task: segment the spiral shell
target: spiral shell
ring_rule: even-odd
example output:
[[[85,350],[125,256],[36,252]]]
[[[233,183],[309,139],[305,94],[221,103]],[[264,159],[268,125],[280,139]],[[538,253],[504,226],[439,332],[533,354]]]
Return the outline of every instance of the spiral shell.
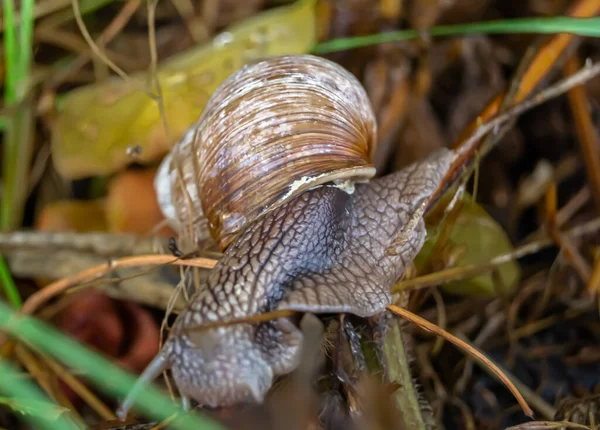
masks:
[[[308,55],[287,55],[271,57],[249,64],[230,76],[213,94],[199,120],[178,143],[164,163],[156,183],[159,194],[170,184],[170,196],[160,198],[164,214],[195,239],[208,228],[221,249],[225,248],[244,226],[310,188],[330,184],[339,186],[369,179],[376,174],[372,161],[376,138],[376,121],[368,96],[357,79],[340,65],[319,57]]]

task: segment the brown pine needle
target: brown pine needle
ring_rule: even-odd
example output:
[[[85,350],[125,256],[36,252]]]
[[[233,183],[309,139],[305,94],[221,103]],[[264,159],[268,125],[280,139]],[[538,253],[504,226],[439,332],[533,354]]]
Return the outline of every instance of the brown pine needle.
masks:
[[[519,247],[510,252],[496,256],[487,262],[477,263],[460,266],[442,270],[413,278],[397,282],[392,288],[392,293],[408,290],[419,289],[470,278],[476,276],[492,271],[498,266],[510,261],[516,260],[525,256],[539,252],[544,249],[555,245],[555,241],[547,236],[538,240],[534,240]],[[600,218],[596,218],[562,233],[562,237],[572,238],[596,232],[600,229]]]
[[[593,271],[587,286],[587,289],[590,295],[595,296],[600,293],[600,257],[596,257]]]
[[[535,421],[514,426],[504,429],[507,430],[541,430],[562,429],[573,429],[592,430],[589,426],[579,424],[567,421]]]
[[[152,265],[162,265],[169,264],[183,266],[190,266],[202,268],[211,269],[216,265],[217,261],[212,259],[200,257],[181,260],[170,255],[158,255],[144,255],[125,257],[110,261],[104,264],[95,266],[77,273],[73,275],[59,280],[47,286],[30,296],[24,303],[21,312],[25,314],[32,314],[45,303],[55,297],[73,287],[86,283],[92,282],[118,268],[134,267]],[[6,336],[0,332],[0,345],[5,344]]]
[[[479,360],[487,366],[502,382],[506,386],[516,399],[525,414],[529,417],[533,417],[533,412],[523,397],[514,385],[495,364],[482,353],[472,346],[453,335],[421,317],[405,309],[395,305],[390,305],[386,308],[393,313],[429,332],[444,338],[458,347],[473,357]]]
[[[117,418],[111,409],[102,401],[87,387],[77,378],[70,373],[60,364],[51,358],[45,355],[43,355],[44,360],[54,373],[59,377],[92,409],[103,419],[109,421]]]
[[[575,122],[575,128],[582,154],[587,170],[587,174],[596,205],[596,209],[600,214],[600,138],[591,115],[592,112],[590,102],[584,86],[577,86],[568,91],[568,98]],[[581,63],[577,55],[573,55],[566,63],[564,69],[565,75],[570,76],[577,72],[581,67]]]
[[[201,257],[182,260],[169,255],[140,255],[120,258],[101,265],[98,265],[57,281],[49,285],[35,293],[26,300],[21,311],[26,314],[32,314],[44,303],[74,286],[93,281],[119,268],[169,264],[183,266],[190,266],[202,268],[211,269],[216,265],[216,260]]]
[[[105,53],[109,52],[106,45],[114,39],[123,29],[134,15],[141,4],[141,0],[130,0],[124,4],[122,8],[115,17],[102,32],[95,42],[98,49],[103,49]],[[86,48],[85,52],[81,52],[71,65],[64,71],[59,72],[56,77],[52,80],[50,87],[56,88],[68,78],[77,74],[93,56],[88,43],[85,43]],[[50,35],[55,34],[57,30],[54,25],[42,25],[35,31],[42,31]]]
[[[591,269],[584,258],[579,252],[577,248],[570,238],[563,234],[560,230],[557,223],[557,197],[556,182],[551,182],[546,189],[545,198],[546,223],[549,236],[553,239],[560,248],[565,258],[578,274],[584,283],[588,283],[591,277]]]
[[[581,85],[600,75],[600,63],[586,64],[581,69],[552,86],[517,104],[508,109],[504,113],[495,115],[481,114],[487,121],[482,123],[481,119],[476,123],[477,127],[469,128],[470,134],[467,138],[462,138],[459,145],[454,148],[457,154],[453,163],[436,191],[430,198],[430,204],[436,201],[443,191],[451,185],[476,154],[482,157],[491,151],[493,144],[483,149],[481,145],[485,136],[498,130],[503,125],[524,113],[540,105],[565,93],[573,88]]]

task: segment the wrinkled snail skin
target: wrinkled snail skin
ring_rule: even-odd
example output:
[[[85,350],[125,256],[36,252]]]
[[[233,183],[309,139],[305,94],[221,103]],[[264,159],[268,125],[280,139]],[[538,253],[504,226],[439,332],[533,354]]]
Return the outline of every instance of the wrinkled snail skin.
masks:
[[[296,366],[302,342],[302,334],[290,320],[285,318],[257,325],[243,324],[202,331],[185,330],[204,323],[249,316],[278,309],[287,309],[313,313],[349,313],[364,317],[380,313],[391,301],[390,289],[421,248],[425,238],[424,221],[416,209],[437,189],[455,154],[448,150],[441,150],[423,161],[411,165],[396,173],[357,186],[351,195],[337,187],[324,186],[308,191],[253,223],[234,240],[215,268],[206,285],[193,296],[188,307],[178,318],[162,351],[182,395],[194,399],[201,404],[217,407],[246,402],[261,402],[276,376],[291,372]],[[387,255],[386,251],[400,233],[405,237],[395,255]],[[413,226],[411,231],[404,231],[407,225]]]

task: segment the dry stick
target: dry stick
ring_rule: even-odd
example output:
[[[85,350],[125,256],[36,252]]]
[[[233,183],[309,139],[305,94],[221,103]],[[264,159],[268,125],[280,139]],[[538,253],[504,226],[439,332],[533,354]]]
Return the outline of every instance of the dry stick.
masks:
[[[529,417],[533,417],[533,412],[530,408],[525,400],[510,380],[502,372],[497,366],[482,353],[472,346],[421,317],[407,310],[395,305],[389,305],[387,308],[389,311],[418,326],[424,330],[436,335],[444,337],[448,341],[452,343],[473,357],[484,363],[506,386],[516,399],[525,414]]]
[[[568,221],[587,203],[591,196],[591,192],[588,186],[584,186],[563,206],[558,210],[556,217],[557,226],[560,228]]]
[[[591,192],[588,186],[585,185],[563,206],[557,211],[556,219],[557,225],[560,228],[576,214],[588,201],[591,197]],[[547,234],[544,226],[542,225],[535,231],[526,236],[523,241],[527,243],[540,239],[543,239]],[[0,237],[1,239],[1,232]]]
[[[541,414],[544,419],[553,419],[556,411],[551,405],[546,402],[531,389],[526,385],[524,384],[510,372],[499,365],[496,365],[498,368],[509,380],[514,381],[515,387],[522,393],[524,398]],[[479,360],[475,360],[480,367],[489,374],[494,374],[495,372],[485,363],[480,362]],[[457,336],[464,341],[469,341],[464,335],[460,334]]]
[[[578,37],[572,34],[565,33],[561,33],[556,35],[547,43],[542,46],[533,58],[526,72],[524,72],[518,89],[514,95],[514,103],[519,103],[529,95],[547,76],[556,62]],[[600,3],[596,0],[576,0],[572,6],[565,15],[572,17],[585,18],[594,16],[600,13]],[[501,103],[505,97],[504,92],[500,92],[486,107],[481,113],[479,118],[487,119],[496,114]],[[465,129],[457,141],[453,143],[453,148],[460,146],[464,140],[471,134],[474,129],[478,127],[478,121],[474,121]]]
[[[587,64],[576,73],[562,80],[558,83],[540,92],[528,100],[522,102],[507,110],[506,113],[495,116],[486,122],[482,124],[456,149],[457,155],[446,176],[439,187],[430,199],[430,204],[434,202],[449,185],[453,182],[453,178],[459,169],[468,163],[468,161],[474,153],[480,149],[484,151],[479,155],[482,157],[492,149],[493,144],[481,149],[482,142],[482,138],[490,132],[494,132],[505,123],[513,119],[517,116],[547,101],[563,94],[576,86],[581,85],[599,75],[600,75],[600,63],[593,64]]]
[[[551,238],[546,238],[526,244],[510,252],[496,256],[488,262],[477,264],[473,264],[447,269],[410,279],[397,282],[392,288],[392,292],[395,293],[410,289],[416,289],[434,286],[443,283],[460,280],[479,275],[492,270],[496,267],[500,265],[523,257],[538,252],[555,244]],[[562,234],[568,237],[576,237],[595,232],[600,230],[600,217],[577,226]]]
[[[88,405],[102,418],[107,421],[114,420],[117,418],[111,409],[107,406],[93,393],[77,378],[70,373],[60,364],[48,356],[42,354],[44,360],[53,372],[58,376]]]
[[[42,305],[49,300],[75,286],[85,283],[91,282],[118,268],[134,267],[150,265],[164,265],[168,264],[184,266],[190,266],[211,269],[217,264],[216,260],[201,257],[182,260],[169,255],[141,255],[137,256],[126,257],[110,261],[104,264],[95,266],[50,284],[32,295],[25,301],[20,311],[25,314],[32,314]],[[0,347],[4,344],[6,339],[6,335],[0,332]]]
[[[139,255],[149,254],[158,246],[166,247],[167,242],[164,238],[156,237],[146,237],[128,233],[113,233],[101,232],[85,233],[63,232],[46,232],[22,230],[23,231],[0,232],[0,251],[7,254],[12,250],[49,250],[69,250],[109,257]]]
[[[196,44],[202,43],[204,41],[209,37],[209,32],[203,21],[200,21],[201,25],[196,25],[192,20],[194,16],[194,5],[191,0],[172,0],[172,3],[178,13],[185,22],[188,32]]]
[[[141,255],[136,256],[120,258],[101,265],[98,265],[52,283],[35,293],[26,300],[21,310],[24,314],[31,314],[37,310],[42,304],[72,287],[84,283],[93,281],[118,268],[134,267],[150,265],[163,265],[168,264],[184,266],[190,266],[211,269],[215,266],[216,260],[201,257],[197,258],[182,260],[169,255]]]
[[[590,103],[585,90],[584,86],[577,86],[568,91],[568,98],[575,122],[576,128],[576,132],[585,164],[587,169],[587,174],[593,194],[596,205],[596,209],[600,214],[600,138],[591,117],[591,110]],[[567,61],[564,70],[566,75],[572,75],[581,67],[579,59],[576,54]]]
[[[570,76],[560,81],[556,84],[540,92],[529,99],[507,110],[504,114],[494,117],[487,122],[483,124],[467,139],[463,145],[456,149],[458,153],[462,155],[474,151],[477,147],[478,141],[504,123],[529,110],[549,100],[557,97],[565,93],[575,87],[581,85],[599,75],[600,75],[600,62],[592,64],[587,64],[578,71]],[[488,153],[490,150],[486,148]]]
[[[595,428],[589,426],[575,423],[568,421],[534,421],[509,427],[503,430],[548,430],[555,429],[564,430],[568,429],[585,430],[591,430]]]
[[[556,184],[553,180],[546,189],[545,198],[546,213],[547,219],[546,223],[549,236],[554,240],[561,250],[569,264],[574,268],[583,282],[587,283],[591,276],[591,269],[572,241],[559,230],[556,219],[557,213],[557,195]]]
[[[600,257],[596,257],[592,274],[589,281],[587,285],[587,290],[590,295],[594,296],[600,294]]]

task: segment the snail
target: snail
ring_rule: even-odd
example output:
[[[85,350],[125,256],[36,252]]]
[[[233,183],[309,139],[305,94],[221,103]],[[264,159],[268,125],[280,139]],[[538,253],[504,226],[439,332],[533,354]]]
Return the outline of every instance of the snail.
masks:
[[[244,323],[197,331],[187,329],[204,324],[246,317],[274,310],[289,310],[311,314],[349,313],[365,318],[382,312],[391,301],[391,288],[422,247],[426,234],[423,218],[423,206],[438,187],[454,158],[454,152],[445,148],[397,172],[376,179],[372,159],[377,139],[376,120],[367,95],[359,81],[340,65],[320,57],[308,55],[282,55],[257,60],[234,73],[215,91],[198,121],[186,133],[163,162],[155,183],[164,213],[181,232],[199,240],[207,230],[224,253],[204,284],[191,298],[188,306],[177,318],[160,353],[145,370],[118,412],[124,418],[138,389],[169,367],[186,409],[192,399],[204,406],[219,407],[248,402],[262,402],[274,379],[296,369],[303,337],[295,319],[283,318],[258,324]]]

